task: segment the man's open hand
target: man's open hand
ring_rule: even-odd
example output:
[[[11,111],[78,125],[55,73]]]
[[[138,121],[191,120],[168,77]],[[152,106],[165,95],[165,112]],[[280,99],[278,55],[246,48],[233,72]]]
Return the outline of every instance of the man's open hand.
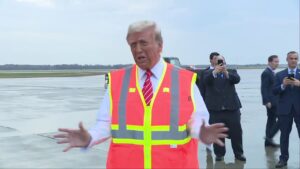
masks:
[[[79,125],[79,129],[73,129],[59,128],[58,131],[63,132],[53,136],[55,137],[53,138],[59,138],[58,144],[69,144],[68,147],[63,150],[65,152],[66,152],[75,147],[86,147],[89,145],[91,138],[90,134],[88,132],[83,126],[82,122],[80,122]]]
[[[228,135],[224,133],[229,130],[228,129],[223,123],[218,123],[212,124],[208,126],[205,126],[205,121],[203,121],[200,131],[200,139],[203,143],[207,144],[211,144],[213,143],[217,144],[221,146],[224,146],[224,143],[219,139],[223,138],[226,138]]]

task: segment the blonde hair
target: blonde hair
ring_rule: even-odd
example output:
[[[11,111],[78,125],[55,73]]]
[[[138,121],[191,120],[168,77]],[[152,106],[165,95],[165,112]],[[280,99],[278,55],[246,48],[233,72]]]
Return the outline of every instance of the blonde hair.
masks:
[[[140,32],[148,28],[154,27],[152,28],[154,28],[155,36],[155,40],[160,43],[162,44],[163,43],[163,39],[161,34],[161,30],[160,29],[154,21],[143,20],[145,21],[140,21],[133,23],[129,25],[126,39],[128,39],[128,36],[133,33],[138,32]]]

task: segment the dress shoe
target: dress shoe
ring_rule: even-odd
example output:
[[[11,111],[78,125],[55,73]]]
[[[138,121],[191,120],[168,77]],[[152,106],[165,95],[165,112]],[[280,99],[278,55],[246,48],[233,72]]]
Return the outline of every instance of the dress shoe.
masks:
[[[272,141],[273,142],[265,141],[265,147],[269,147],[278,148],[280,147],[280,145],[275,143]]]
[[[286,162],[282,160],[280,160],[276,165],[275,167],[278,168],[284,168],[282,167],[287,166],[287,162]]]
[[[218,161],[224,161],[224,156],[216,156],[215,160]]]
[[[234,157],[236,158],[236,159],[241,161],[246,162],[246,157],[243,155],[238,155]]]
[[[275,143],[272,139],[268,138],[265,138],[265,147],[271,147],[276,148],[280,147],[280,145]]]

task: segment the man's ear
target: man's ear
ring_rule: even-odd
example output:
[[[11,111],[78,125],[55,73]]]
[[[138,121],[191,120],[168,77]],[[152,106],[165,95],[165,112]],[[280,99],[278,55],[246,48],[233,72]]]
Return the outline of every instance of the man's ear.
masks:
[[[163,47],[163,43],[161,42],[159,42],[158,45],[160,49],[160,54],[162,51]]]
[[[160,48],[163,48],[163,44],[164,43],[160,42],[158,44]]]

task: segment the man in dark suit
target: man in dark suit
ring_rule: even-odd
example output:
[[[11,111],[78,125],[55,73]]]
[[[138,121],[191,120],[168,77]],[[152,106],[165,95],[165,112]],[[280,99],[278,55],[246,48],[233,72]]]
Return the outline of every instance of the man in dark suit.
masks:
[[[279,160],[280,161],[276,164],[276,168],[280,168],[286,166],[289,158],[289,154],[288,150],[289,144],[289,136],[292,128],[293,120],[295,121],[298,133],[300,139],[300,71],[297,67],[299,57],[297,52],[291,50],[287,55],[288,68],[284,70],[277,73],[276,78],[275,84],[273,90],[274,94],[279,95],[278,110],[278,116],[281,134],[280,137],[280,144],[281,154]]]
[[[279,145],[275,143],[274,144],[273,138],[279,130],[279,124],[277,118],[277,110],[278,96],[274,95],[272,89],[274,85],[275,77],[275,71],[279,64],[279,59],[277,55],[271,55],[268,59],[268,67],[265,69],[261,75],[261,92],[263,104],[266,107],[267,111],[267,119],[266,128],[265,135],[266,133],[265,143],[265,147],[279,147]]]
[[[236,70],[227,69],[225,59],[221,56],[217,56],[214,70],[207,70],[204,74],[204,80],[206,88],[205,95],[205,102],[207,107],[210,114],[210,124],[222,122],[229,128],[229,135],[231,139],[231,142],[235,157],[237,159],[241,161],[247,161],[243,154],[242,135],[242,130],[240,121],[241,119],[241,115],[240,111],[241,105],[239,98],[236,92],[235,85],[240,82],[240,77]],[[225,148],[214,144],[214,152],[216,156],[216,161],[223,161],[226,152]],[[223,144],[226,139],[222,139]]]
[[[204,101],[205,101],[205,84],[203,79],[204,77],[204,72],[208,70],[213,70],[215,65],[217,56],[221,55],[217,52],[213,52],[209,55],[210,65],[210,66],[204,69],[199,71],[198,73],[197,71],[197,77],[196,84],[199,90]],[[206,148],[207,153],[209,153],[210,154],[212,150],[211,145],[207,145]]]
[[[214,69],[216,61],[216,57],[220,55],[218,52],[212,52],[209,57],[210,61],[210,66],[200,71],[197,76],[198,77],[196,83],[197,87],[198,87],[203,98],[204,100],[205,92],[205,84],[203,79],[204,75],[204,73],[205,71]]]

